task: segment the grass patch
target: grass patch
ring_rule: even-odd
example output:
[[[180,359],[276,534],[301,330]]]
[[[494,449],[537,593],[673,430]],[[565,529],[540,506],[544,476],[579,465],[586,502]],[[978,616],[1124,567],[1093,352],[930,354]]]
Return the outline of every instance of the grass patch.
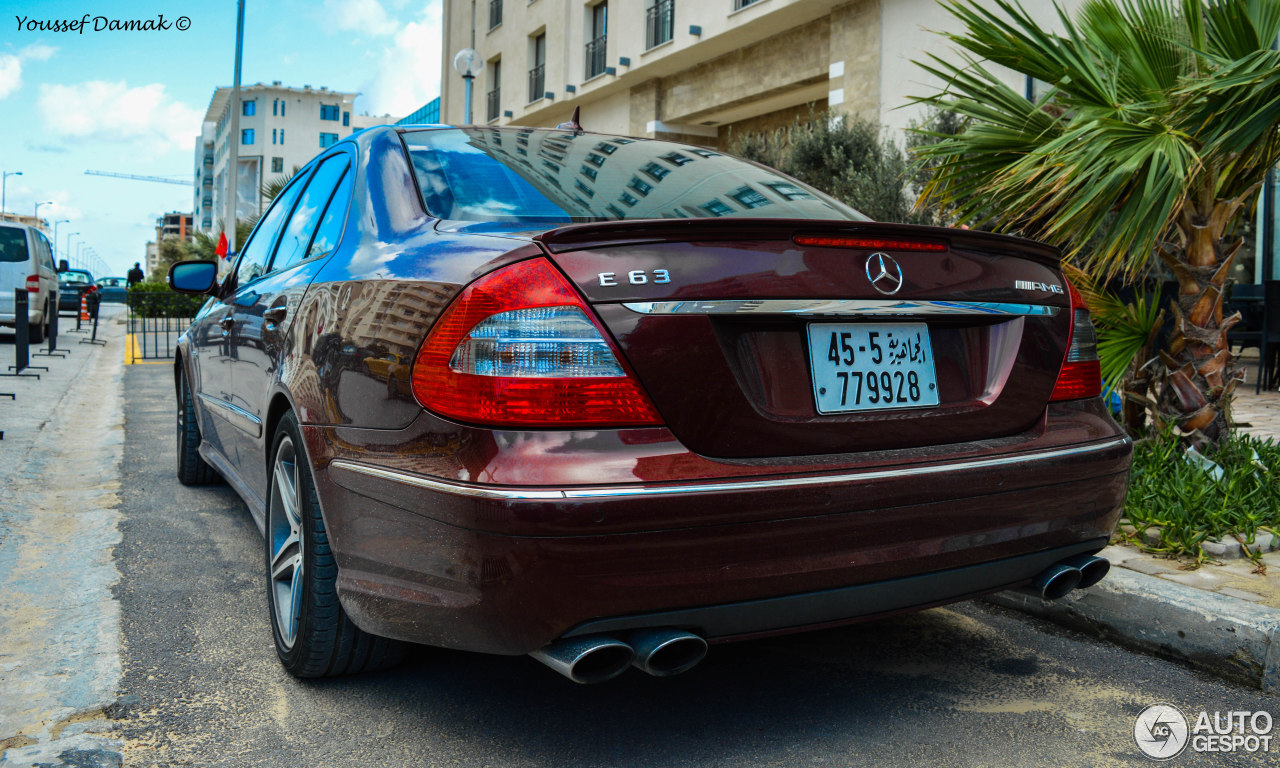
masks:
[[[1134,460],[1124,516],[1137,532],[1124,538],[1145,551],[1193,559],[1197,566],[1209,558],[1201,546],[1208,540],[1238,539],[1254,562],[1259,563],[1260,553],[1253,547],[1257,533],[1280,531],[1280,445],[1237,432],[1224,445],[1205,451],[1205,457],[1221,467],[1220,475],[1184,456],[1178,439],[1167,433],[1139,440],[1135,445]],[[1160,543],[1152,545],[1142,540],[1142,532],[1155,526],[1161,530]]]

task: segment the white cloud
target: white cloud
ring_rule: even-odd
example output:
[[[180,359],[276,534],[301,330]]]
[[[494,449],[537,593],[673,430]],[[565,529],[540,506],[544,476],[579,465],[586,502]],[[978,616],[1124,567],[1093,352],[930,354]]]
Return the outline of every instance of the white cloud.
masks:
[[[189,151],[204,113],[168,97],[162,84],[156,83],[131,88],[124,82],[89,81],[74,85],[41,85],[38,105],[47,130],[56,137],[81,139],[88,138],[137,144],[141,150],[163,152],[175,149]]]
[[[5,98],[19,90],[22,84],[22,77],[23,61],[44,61],[51,57],[57,49],[53,47],[37,43],[23,48],[16,54],[0,54],[0,100]]]
[[[393,34],[398,26],[395,20],[391,18],[378,0],[325,0],[326,19],[338,29],[346,31],[354,31],[373,36],[381,36]]]
[[[80,208],[70,205],[71,194],[64,189],[50,192],[46,189],[39,189],[23,184],[15,184],[14,179],[10,178],[6,188],[6,207],[8,211],[31,215],[36,202],[44,203],[39,208],[39,216],[51,223],[64,219],[75,221],[82,219],[84,215]]]
[[[389,46],[382,50],[377,71],[374,78],[361,86],[362,96],[356,107],[374,114],[390,114],[401,117],[417,109],[438,95],[441,72],[441,54],[442,6],[438,0],[434,0],[426,5],[419,19],[405,24],[396,31]]]

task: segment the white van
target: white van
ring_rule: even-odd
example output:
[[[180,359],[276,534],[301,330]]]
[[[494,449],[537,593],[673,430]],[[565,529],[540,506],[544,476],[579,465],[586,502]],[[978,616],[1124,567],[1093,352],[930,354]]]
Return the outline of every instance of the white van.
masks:
[[[26,289],[28,297],[29,339],[32,344],[41,343],[46,337],[52,312],[55,311],[58,286],[57,275],[49,242],[43,233],[30,226],[11,222],[0,221],[0,329],[11,332],[15,325],[15,289]]]

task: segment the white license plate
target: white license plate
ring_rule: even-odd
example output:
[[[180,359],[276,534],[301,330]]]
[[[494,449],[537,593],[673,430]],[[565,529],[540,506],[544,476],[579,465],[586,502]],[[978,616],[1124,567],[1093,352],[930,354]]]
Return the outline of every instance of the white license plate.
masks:
[[[809,323],[807,330],[814,393],[818,412],[822,414],[938,406],[939,402],[934,362],[927,325],[923,323]]]

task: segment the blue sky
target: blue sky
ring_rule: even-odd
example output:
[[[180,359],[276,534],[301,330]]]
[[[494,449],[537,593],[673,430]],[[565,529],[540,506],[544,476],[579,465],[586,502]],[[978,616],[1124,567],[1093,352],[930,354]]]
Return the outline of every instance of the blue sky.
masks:
[[[39,210],[48,221],[70,220],[59,225],[57,247],[61,256],[71,232],[73,252],[82,241],[118,275],[143,258],[146,241],[154,239],[154,221],[163,211],[191,211],[192,190],[180,186],[83,175],[87,169],[191,179],[195,139],[214,88],[233,82],[236,0],[148,3],[126,0],[97,4],[56,0],[7,0],[0,29],[0,170],[23,172],[7,179],[5,209],[30,215],[36,202],[55,201]],[[439,94],[441,0],[247,0],[242,81],[321,86],[363,94],[355,102],[357,111],[401,117]],[[31,21],[80,20],[86,12],[113,20],[156,19],[161,14],[172,27],[165,31],[92,31],[92,20],[84,32],[19,29],[19,16]],[[190,19],[189,30],[177,30],[179,17]]]

